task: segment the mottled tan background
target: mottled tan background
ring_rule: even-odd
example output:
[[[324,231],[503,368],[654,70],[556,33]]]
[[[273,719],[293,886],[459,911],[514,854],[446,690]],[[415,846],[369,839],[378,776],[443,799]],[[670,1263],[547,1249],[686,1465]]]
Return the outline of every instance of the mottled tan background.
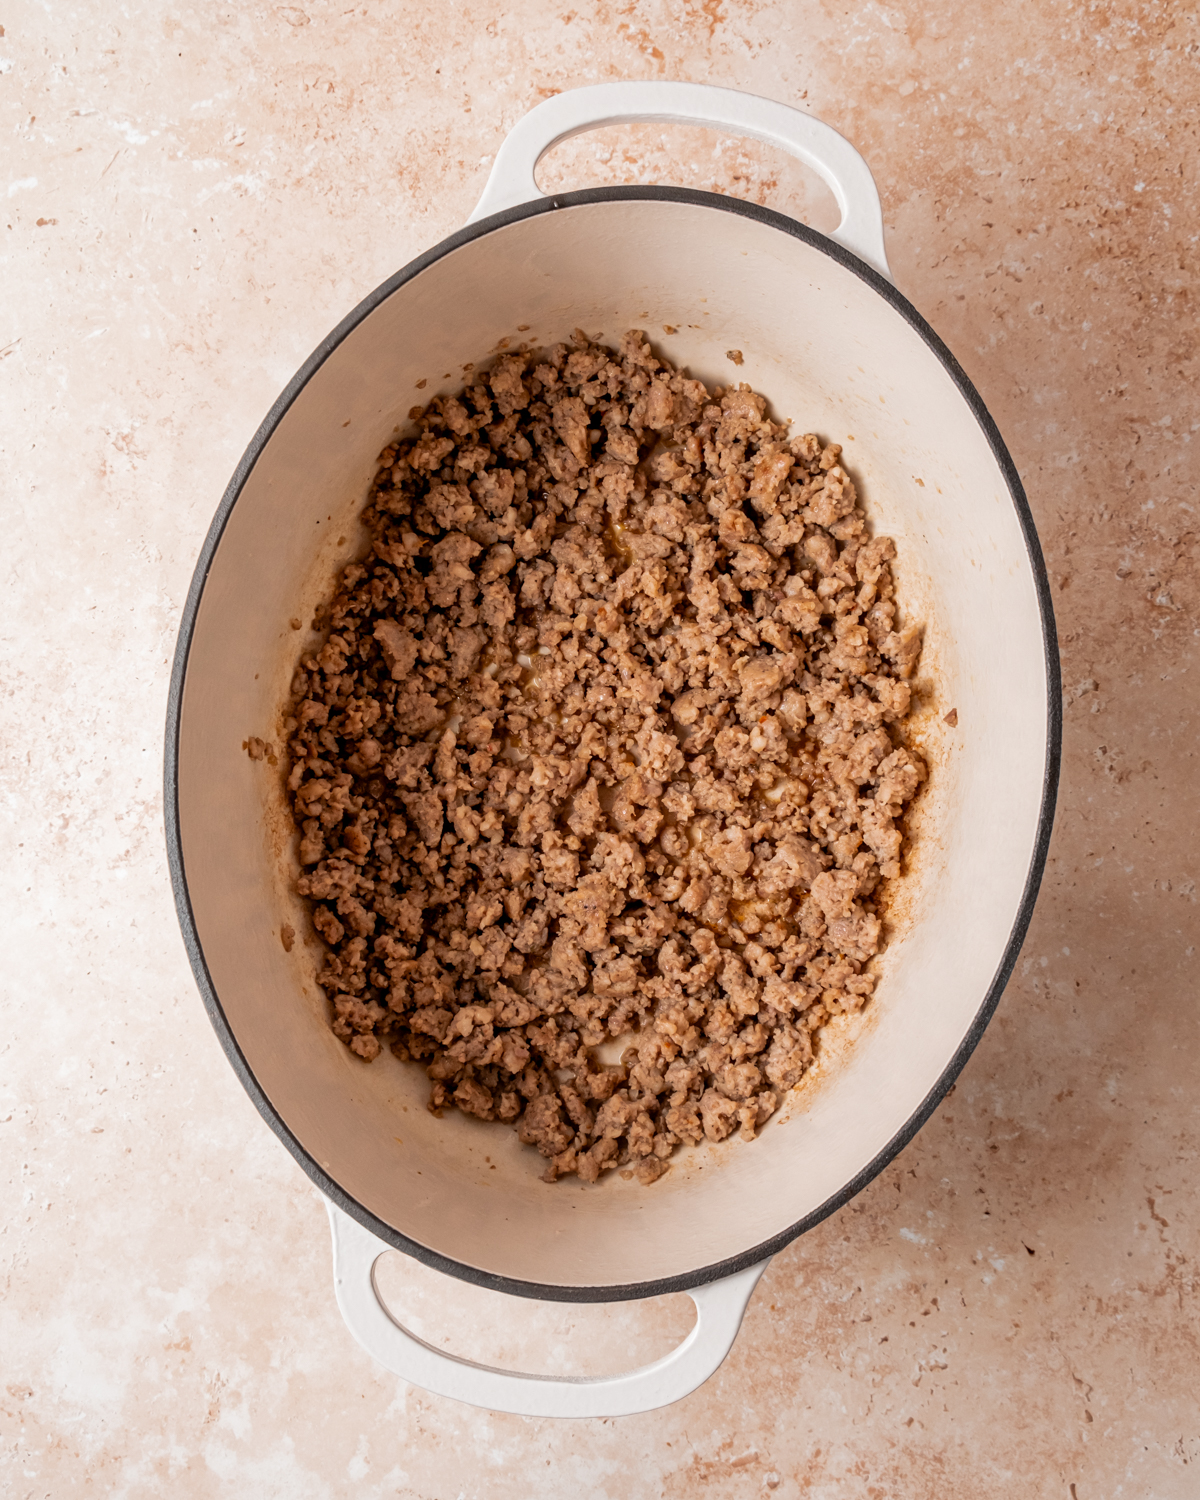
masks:
[[[401,1497],[405,1500],[687,1497],[1188,1499],[1200,1494],[1197,1332],[1196,691],[1196,124],[1200,55],[1194,8],[1185,4],[751,0],[546,6],[301,0],[296,4],[0,3],[0,438],[3,492],[3,1028],[0,1037],[0,1490],[10,1496]],[[482,1413],[405,1388],[359,1352],[335,1311],[322,1204],[244,1097],[203,1015],[177,933],[162,851],[160,749],[169,655],[198,546],[232,467],[279,389],[324,333],[387,274],[463,222],[503,133],[544,94],[589,81],[652,77],[720,81],[801,105],[847,133],[876,170],[897,282],[955,350],[999,421],[1024,476],[1052,572],[1067,692],[1064,780],[1049,870],[1027,945],[996,1019],[952,1096],[915,1142],[850,1206],[773,1261],[728,1363],[706,1387],[672,1409],[622,1422],[554,1424]],[[580,1370],[628,1336],[643,1353],[679,1336],[688,1303],[596,1314],[484,1301],[468,1318],[457,1287],[402,1264],[392,1271],[396,1301],[462,1348]],[[736,193],[832,224],[829,196],[775,155],[703,133],[658,128],[608,132],[570,144],[546,165],[546,183],[669,180]]]

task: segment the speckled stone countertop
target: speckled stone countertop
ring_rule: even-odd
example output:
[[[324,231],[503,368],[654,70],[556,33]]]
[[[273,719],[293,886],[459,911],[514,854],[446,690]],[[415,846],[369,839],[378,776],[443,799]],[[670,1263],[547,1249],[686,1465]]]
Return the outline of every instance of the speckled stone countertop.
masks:
[[[3,456],[3,1033],[0,1037],[0,1490],[11,1497],[398,1497],[402,1500],[622,1500],[626,1497],[1185,1500],[1200,1494],[1196,1012],[1197,687],[1197,17],[1185,6],[1150,3],[960,6],[926,0],[859,6],[766,0],[494,8],[479,3],[79,4],[67,10],[17,0],[0,9],[0,446]],[[896,281],[952,347],[998,420],[1023,475],[1051,568],[1066,691],[1064,778],[1048,872],[1025,948],[996,1018],[947,1102],[910,1146],[849,1206],[774,1259],[729,1360],[708,1385],[671,1409],[614,1422],[556,1424],[480,1412],[406,1388],[359,1351],[334,1306],[324,1210],[315,1190],[256,1115],[219,1048],[189,974],[167,884],[160,793],[162,727],[173,636],[201,539],[232,468],[276,394],[325,332],[392,270],[463,223],[503,133],[540,97],[587,81],[654,77],[723,82],[808,108],[856,142],[879,180]],[[522,1310],[393,1257],[388,1293],[430,1337],[452,1329],[460,1351],[566,1371],[667,1348],[687,1325],[689,1304]],[[832,199],[774,153],[695,129],[610,129],[558,149],[542,173],[549,186],[658,179],[740,194],[831,227]]]

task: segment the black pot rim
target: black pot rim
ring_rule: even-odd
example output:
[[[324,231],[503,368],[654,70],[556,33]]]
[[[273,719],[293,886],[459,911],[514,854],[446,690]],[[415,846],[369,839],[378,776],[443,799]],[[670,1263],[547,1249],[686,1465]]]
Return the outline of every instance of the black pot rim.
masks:
[[[574,1302],[600,1302],[645,1298],[710,1284],[764,1261],[844,1205],[873,1179],[915,1135],[947,1093],[983,1035],[1010,976],[1029,925],[1048,854],[1061,761],[1062,703],[1056,631],[1048,576],[1033,518],[1017,470],[995,423],[971,381],[941,339],[905,297],[870,265],[826,236],[775,211],[742,200],[694,190],[654,186],[586,189],[531,201],[464,227],[410,262],[371,293],[318,345],[271,407],[236,468],[206,535],[183,609],[170,682],[165,742],[164,797],[168,864],[184,942],[201,997],[228,1060],[262,1117],[321,1192],[382,1242],[439,1271],[486,1288],[528,1298]],[[248,477],[277,426],[306,384],[340,343],[388,297],[447,253],[510,223],[580,205],[628,200],[652,200],[692,204],[744,217],[809,243],[858,277],[890,304],[938,358],[982,429],[1010,493],[1024,538],[1039,604],[1047,677],[1047,748],[1037,835],[1020,905],[1000,962],[980,1007],[946,1069],[901,1130],[843,1188],[790,1227],[732,1257],[682,1274],[641,1282],[599,1286],[569,1286],[538,1283],[489,1273],[436,1252],[396,1231],[347,1194],[295,1137],[263,1091],[237,1042],[208,971],[190,903],[180,833],[178,803],[178,750],[182,699],[192,639],[207,577],[225,528]]]

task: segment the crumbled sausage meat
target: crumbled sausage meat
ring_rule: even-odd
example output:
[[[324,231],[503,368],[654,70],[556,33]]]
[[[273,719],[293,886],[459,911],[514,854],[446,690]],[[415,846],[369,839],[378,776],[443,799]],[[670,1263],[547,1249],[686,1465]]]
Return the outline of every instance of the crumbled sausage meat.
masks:
[[[874,987],[868,965],[881,946],[880,882],[900,874],[903,815],[926,771],[902,735],[921,632],[897,620],[888,537],[871,537],[840,448],[771,421],[763,399],[745,386],[710,389],[664,362],[635,330],[614,350],[586,339],[502,358],[456,397],[435,399],[419,418],[415,437],[387,448],[364,516],[372,551],[343,570],[322,646],[297,664],[289,710],[290,794],[299,837],[298,889],[327,948],[319,979],[331,1001],[333,1031],[367,1062],[385,1046],[427,1068],[434,1112],[450,1107],[510,1125],[546,1158],[548,1180],[573,1172],[589,1183],[615,1168],[652,1183],[679,1143],[753,1136],[813,1061],[814,1034],[834,1014],[860,1008]],[[598,1060],[600,1043],[629,1038],[619,1066]]]

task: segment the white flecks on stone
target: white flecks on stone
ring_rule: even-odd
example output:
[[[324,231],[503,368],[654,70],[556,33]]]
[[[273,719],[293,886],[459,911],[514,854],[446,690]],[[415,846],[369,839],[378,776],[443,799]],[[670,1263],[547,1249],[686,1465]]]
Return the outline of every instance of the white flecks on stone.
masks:
[[[132,145],[146,144],[150,139],[150,135],[139,132],[135,126],[129,121],[118,121],[113,123],[113,128],[124,137],[127,142]]]

